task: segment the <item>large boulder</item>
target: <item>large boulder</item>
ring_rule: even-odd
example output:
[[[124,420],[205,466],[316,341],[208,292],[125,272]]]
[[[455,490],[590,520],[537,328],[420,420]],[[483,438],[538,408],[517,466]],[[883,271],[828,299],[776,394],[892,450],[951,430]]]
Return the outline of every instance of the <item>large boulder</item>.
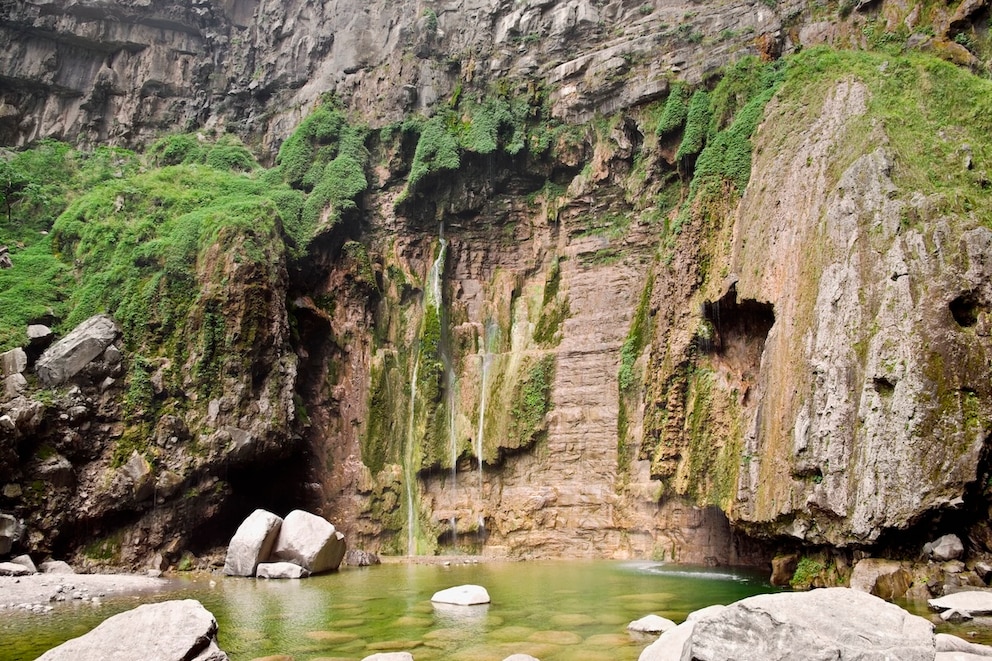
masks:
[[[486,604],[490,603],[490,597],[487,591],[484,587],[476,585],[461,585],[436,592],[430,600],[435,603],[448,604],[466,606]]]
[[[227,655],[218,648],[216,643],[217,621],[197,600],[182,600],[143,605],[109,618],[87,634],[66,642],[40,656],[38,661],[131,661],[137,657],[145,661],[227,661]]]
[[[309,576],[310,572],[304,568],[291,562],[275,562],[271,563],[259,563],[256,569],[256,578],[275,579],[300,579]]]
[[[97,315],[86,320],[80,324],[66,336],[47,349],[38,361],[35,368],[39,378],[45,386],[53,386],[66,382],[78,373],[92,361],[103,353],[119,334],[119,329],[111,317],[107,315]]]
[[[21,565],[27,569],[31,575],[39,572],[37,567],[28,554],[24,554],[11,558],[10,562]]]
[[[924,545],[924,553],[937,562],[944,562],[958,559],[963,555],[964,551],[963,543],[957,535],[951,534],[942,536],[934,541]]]
[[[294,510],[286,516],[281,526],[272,554],[274,560],[292,562],[308,570],[313,574],[336,570],[339,566],[346,551],[344,536],[330,523],[321,517],[301,510]]]
[[[256,509],[241,523],[229,544],[224,566],[224,574],[235,576],[254,576],[258,564],[269,559],[284,520],[272,513],[261,509]]]
[[[54,560],[51,560],[40,563],[38,567],[41,573],[61,575],[76,574],[75,570],[67,563],[63,561]]]
[[[854,566],[850,581],[850,588],[875,595],[887,600],[899,598],[905,595],[912,583],[912,575],[898,561],[874,558],[866,558],[861,560]]]
[[[19,563],[11,562],[0,562],[0,576],[25,576],[34,573],[30,569]]]
[[[24,372],[27,367],[27,354],[22,348],[15,348],[0,354],[0,375],[5,376],[10,376]]]
[[[744,599],[715,614],[696,621],[681,657],[682,661],[724,661],[728,659],[760,659],[764,661],[826,661],[881,661],[892,659],[903,661],[933,661],[936,651],[933,625],[928,621],[869,594],[845,588],[826,588],[803,593],[766,594]]]

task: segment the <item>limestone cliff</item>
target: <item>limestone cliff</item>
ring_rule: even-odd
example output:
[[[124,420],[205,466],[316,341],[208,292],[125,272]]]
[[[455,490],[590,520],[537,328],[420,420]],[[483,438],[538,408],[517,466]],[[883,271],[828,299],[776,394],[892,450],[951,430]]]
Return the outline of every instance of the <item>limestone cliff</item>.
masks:
[[[396,553],[464,550],[491,555],[650,557],[712,563],[759,562],[775,544],[899,547],[902,535],[948,526],[973,531],[973,552],[983,552],[988,495],[990,245],[986,127],[980,105],[988,86],[966,71],[987,54],[985,4],[745,2],[454,1],[446,2],[116,2],[39,0],[0,7],[0,141],[17,146],[46,136],[136,147],[175,129],[200,133],[157,141],[134,171],[121,165],[55,222],[52,245],[82,292],[51,319],[66,331],[86,313],[110,309],[122,327],[119,352],[50,397],[29,384],[2,405],[15,425],[1,428],[3,509],[27,518],[39,551],[74,550],[129,563],[220,543],[249,507],[309,506],[335,521],[355,546]],[[94,229],[133,232],[111,260]],[[120,294],[84,294],[124,273]],[[259,168],[227,132],[238,134],[270,170]],[[218,189],[202,198],[168,191],[183,190]],[[824,41],[851,52],[812,48]],[[86,534],[104,545],[83,549]]]

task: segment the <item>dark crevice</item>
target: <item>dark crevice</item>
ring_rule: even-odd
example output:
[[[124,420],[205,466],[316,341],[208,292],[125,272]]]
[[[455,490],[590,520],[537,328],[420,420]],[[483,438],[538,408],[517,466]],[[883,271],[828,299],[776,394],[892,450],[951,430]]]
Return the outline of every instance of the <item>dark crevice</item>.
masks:
[[[708,325],[709,337],[697,337],[698,348],[708,353],[725,354],[732,350],[738,344],[757,344],[759,358],[768,334],[775,321],[774,310],[771,304],[748,299],[738,300],[736,286],[732,285],[724,296],[715,302],[706,301],[703,305],[703,315]]]
[[[980,305],[977,294],[973,291],[968,291],[961,294],[949,303],[949,308],[953,318],[958,325],[963,328],[972,327],[977,324]]]
[[[895,383],[884,377],[873,377],[873,384],[874,388],[881,396],[889,396],[893,394],[895,387]]]

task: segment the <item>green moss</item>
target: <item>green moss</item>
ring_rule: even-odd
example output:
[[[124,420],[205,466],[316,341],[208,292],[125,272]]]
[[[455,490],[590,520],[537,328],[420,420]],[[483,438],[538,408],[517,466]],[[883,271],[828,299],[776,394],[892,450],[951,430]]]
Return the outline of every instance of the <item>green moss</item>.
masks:
[[[691,97],[687,111],[685,127],[682,140],[676,153],[676,157],[680,162],[687,157],[699,154],[705,145],[712,115],[711,111],[709,94],[704,90],[698,90]]]
[[[449,131],[442,117],[434,117],[426,123],[420,135],[414,155],[409,174],[406,187],[400,201],[410,195],[414,194],[425,178],[446,171],[457,170],[461,163],[458,141],[455,135]]]
[[[664,108],[656,128],[656,133],[661,137],[666,137],[680,130],[685,124],[689,107],[690,89],[685,83],[675,82],[672,86],[665,103]]]
[[[625,341],[621,348],[621,357],[618,375],[618,383],[621,393],[626,393],[630,391],[637,381],[633,370],[636,361],[645,347],[650,334],[650,302],[653,289],[654,277],[652,272],[648,277],[642,290],[638,305]]]
[[[518,387],[511,410],[511,421],[510,434],[517,447],[524,447],[536,441],[546,433],[546,416],[553,406],[551,397],[555,371],[555,354],[545,354],[529,369],[526,377]]]
[[[799,559],[795,572],[790,580],[790,586],[796,589],[809,589],[812,585],[814,580],[823,572],[826,567],[822,561],[809,556],[804,556]]]

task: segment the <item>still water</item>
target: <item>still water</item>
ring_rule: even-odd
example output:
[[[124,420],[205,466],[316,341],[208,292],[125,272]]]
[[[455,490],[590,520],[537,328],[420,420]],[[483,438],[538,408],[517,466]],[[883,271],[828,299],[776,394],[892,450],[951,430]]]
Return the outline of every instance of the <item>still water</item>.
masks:
[[[182,598],[198,598],[218,619],[220,647],[235,661],[279,654],[290,655],[297,661],[358,660],[375,652],[410,651],[417,661],[500,661],[512,653],[527,653],[544,661],[585,660],[634,661],[652,638],[633,635],[625,630],[628,623],[652,612],[680,623],[690,611],[716,603],[729,603],[755,594],[773,591],[763,575],[715,569],[682,567],[650,562],[552,561],[546,562],[435,565],[389,564],[368,568],[343,568],[341,572],[297,581],[269,581],[204,575],[175,581],[166,591],[140,597],[142,602]],[[90,630],[106,617],[137,605],[135,597],[107,601],[98,608],[88,604],[65,605],[46,615],[30,615],[7,611],[0,620],[0,659],[32,659],[61,642]],[[438,590],[467,583],[485,586],[493,600],[489,606],[443,607],[432,605],[430,598]]]

